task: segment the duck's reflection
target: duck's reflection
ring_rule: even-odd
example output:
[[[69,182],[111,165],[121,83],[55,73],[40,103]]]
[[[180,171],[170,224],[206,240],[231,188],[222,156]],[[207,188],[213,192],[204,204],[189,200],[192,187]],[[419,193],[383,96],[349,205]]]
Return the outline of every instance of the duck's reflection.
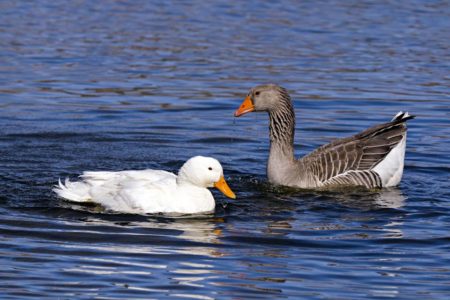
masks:
[[[97,245],[98,249],[112,250],[119,252],[132,252],[137,251],[141,253],[165,253],[166,251],[180,253],[184,252],[196,255],[217,256],[223,256],[223,253],[218,252],[216,244],[220,244],[220,237],[222,233],[220,226],[223,222],[223,218],[216,218],[212,217],[197,218],[193,219],[187,218],[145,218],[141,221],[114,221],[95,218],[91,218],[84,221],[92,227],[101,226],[111,226],[119,228],[115,234],[116,236],[125,235],[129,237],[131,243],[121,246],[121,240],[116,239],[117,243],[106,245],[103,249],[101,245]],[[170,246],[176,244],[173,248]]]
[[[66,272],[86,273],[104,276],[110,276],[115,283],[120,285],[122,281],[117,278],[123,276],[124,280],[129,277],[146,275],[150,278],[153,276],[164,277],[168,280],[168,284],[202,287],[207,280],[214,276],[214,266],[211,262],[211,258],[218,258],[226,255],[225,250],[217,246],[220,242],[222,218],[208,218],[200,219],[158,219],[150,218],[144,221],[118,222],[111,222],[99,219],[91,219],[87,221],[91,234],[98,227],[99,242],[87,244],[89,245],[69,244],[63,246],[72,250],[82,247],[83,251],[94,254],[81,256],[79,264],[75,267],[66,269]],[[108,237],[101,237],[105,230],[105,225],[117,227],[116,233]],[[114,228],[108,229],[110,233]],[[124,241],[125,237],[129,242]],[[149,288],[150,284],[144,288]]]

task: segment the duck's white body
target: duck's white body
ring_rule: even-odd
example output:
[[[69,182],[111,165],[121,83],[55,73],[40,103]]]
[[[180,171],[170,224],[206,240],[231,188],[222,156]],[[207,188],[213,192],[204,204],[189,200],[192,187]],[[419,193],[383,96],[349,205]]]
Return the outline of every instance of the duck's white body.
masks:
[[[168,213],[172,212],[185,213],[210,212],[214,210],[215,206],[215,201],[210,191],[205,188],[200,188],[190,184],[176,184],[177,175],[165,171],[153,170],[141,170],[139,171],[101,172],[84,172],[81,176],[84,181],[78,182],[71,182],[66,179],[65,184],[59,183],[59,187],[54,191],[60,196],[68,200],[79,202],[87,202],[91,201],[97,203],[110,210],[131,213]]]
[[[82,181],[72,182],[66,179],[64,184],[60,182],[54,190],[61,198],[76,202],[95,202],[110,210],[128,213],[184,213],[188,214],[210,212],[214,211],[215,201],[211,193],[207,188],[212,186],[224,176],[219,162],[213,159],[201,157],[196,157],[191,159],[181,168],[178,176],[169,172],[158,170],[136,170],[113,172],[85,172],[81,175]],[[212,179],[205,178],[203,173],[207,173]],[[202,164],[197,164],[200,159]]]

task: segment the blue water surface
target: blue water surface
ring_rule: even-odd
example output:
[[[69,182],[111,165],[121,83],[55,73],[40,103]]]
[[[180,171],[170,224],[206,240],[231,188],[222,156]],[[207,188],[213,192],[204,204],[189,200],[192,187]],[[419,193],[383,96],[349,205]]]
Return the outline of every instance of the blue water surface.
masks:
[[[450,299],[450,94],[450,5],[448,1],[181,1],[0,1],[0,299],[263,299],[385,299]],[[272,82],[287,87],[294,100],[297,117],[296,152],[298,157],[337,137],[343,137],[388,120],[402,109],[418,117],[409,124],[404,176],[399,187],[380,191],[315,192],[276,188],[267,183],[265,169],[268,151],[267,115],[253,114],[234,120],[233,113],[253,85]],[[163,169],[176,172],[185,160],[194,155],[214,156],[222,162],[228,182],[238,195],[234,202],[213,191],[218,203],[214,214],[180,218],[110,213],[92,205],[71,204],[56,197],[50,190],[60,177],[75,178],[85,170]]]

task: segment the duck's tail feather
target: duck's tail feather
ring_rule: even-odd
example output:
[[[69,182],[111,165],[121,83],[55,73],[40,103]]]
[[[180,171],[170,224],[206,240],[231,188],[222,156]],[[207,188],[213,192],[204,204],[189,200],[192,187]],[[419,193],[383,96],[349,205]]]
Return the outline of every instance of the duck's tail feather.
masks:
[[[91,200],[89,193],[89,187],[86,183],[82,182],[72,182],[66,177],[64,185],[59,178],[58,184],[52,189],[58,196],[70,201],[79,202],[87,202]]]

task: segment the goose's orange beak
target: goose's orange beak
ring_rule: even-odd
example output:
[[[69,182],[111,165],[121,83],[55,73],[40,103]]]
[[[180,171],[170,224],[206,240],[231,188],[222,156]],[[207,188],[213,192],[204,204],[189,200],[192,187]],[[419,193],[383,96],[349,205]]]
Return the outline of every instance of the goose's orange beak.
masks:
[[[223,176],[222,175],[218,181],[214,183],[214,187],[221,191],[224,195],[230,198],[234,199],[237,197],[228,185]]]
[[[238,117],[247,113],[254,111],[255,109],[251,99],[250,96],[247,96],[241,105],[236,111],[234,114],[235,117]]]

